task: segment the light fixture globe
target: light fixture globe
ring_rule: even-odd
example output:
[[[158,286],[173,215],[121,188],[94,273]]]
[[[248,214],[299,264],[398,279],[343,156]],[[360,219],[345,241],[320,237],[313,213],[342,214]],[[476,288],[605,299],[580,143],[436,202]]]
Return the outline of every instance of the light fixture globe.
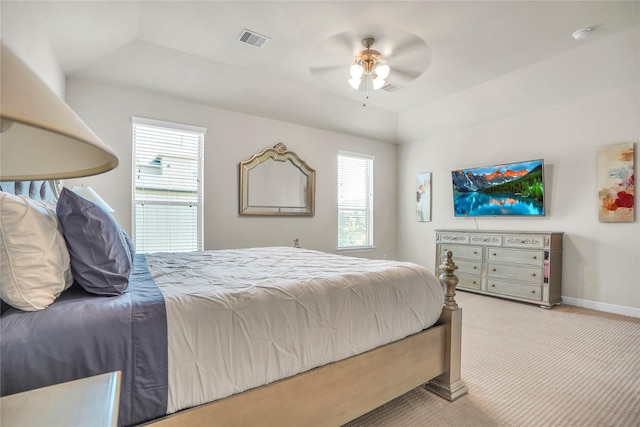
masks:
[[[364,69],[361,65],[357,64],[353,64],[350,68],[350,73],[352,78],[360,78],[360,77],[364,71]]]
[[[352,78],[348,80],[349,83],[352,88],[357,90],[359,87],[362,79],[360,78]]]
[[[353,88],[357,90],[363,80],[370,79],[374,90],[379,89],[384,86],[386,78],[389,76],[390,68],[383,59],[379,51],[371,49],[375,41],[372,37],[361,40],[365,48],[354,57],[354,62],[350,67],[350,73],[351,77],[348,81]],[[369,86],[367,85],[367,91]]]
[[[389,65],[385,64],[377,67],[376,67],[375,71],[377,75],[378,78],[385,79],[389,76],[390,72],[390,68]]]
[[[372,83],[374,91],[375,90],[377,90],[384,86],[385,82],[385,80],[377,77],[372,79]]]
[[[353,64],[350,68],[351,79],[349,79],[349,83],[354,89],[358,89],[359,86],[361,82],[361,77],[364,71],[364,69],[361,65],[357,64]]]

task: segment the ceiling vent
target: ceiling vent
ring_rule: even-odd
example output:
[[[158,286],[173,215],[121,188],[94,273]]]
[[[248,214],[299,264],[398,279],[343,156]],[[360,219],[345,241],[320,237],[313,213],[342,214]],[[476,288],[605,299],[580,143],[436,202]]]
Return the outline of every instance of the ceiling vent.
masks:
[[[250,45],[257,48],[262,48],[270,39],[269,37],[262,35],[247,29],[243,29],[236,41]]]
[[[383,86],[382,87],[381,89],[388,92],[394,92],[403,88],[403,87],[397,84],[390,82]]]

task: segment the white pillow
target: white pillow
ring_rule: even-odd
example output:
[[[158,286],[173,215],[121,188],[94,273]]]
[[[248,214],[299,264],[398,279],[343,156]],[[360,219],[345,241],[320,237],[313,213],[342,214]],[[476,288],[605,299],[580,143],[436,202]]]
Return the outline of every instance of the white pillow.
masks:
[[[1,259],[0,272],[0,297],[8,304],[23,311],[37,311],[47,307],[66,289],[73,283],[70,265],[70,256],[63,235],[60,231],[54,203],[35,201],[25,196],[16,196],[8,193],[0,192],[0,255]]]

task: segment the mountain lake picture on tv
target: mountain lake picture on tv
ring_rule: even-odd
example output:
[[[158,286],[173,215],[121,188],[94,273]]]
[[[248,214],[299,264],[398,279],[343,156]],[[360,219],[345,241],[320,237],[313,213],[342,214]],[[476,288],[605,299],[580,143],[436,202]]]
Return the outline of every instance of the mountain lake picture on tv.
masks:
[[[456,217],[471,216],[545,216],[544,189],[544,161],[540,159],[520,162],[458,170],[452,171],[452,177],[454,212]]]

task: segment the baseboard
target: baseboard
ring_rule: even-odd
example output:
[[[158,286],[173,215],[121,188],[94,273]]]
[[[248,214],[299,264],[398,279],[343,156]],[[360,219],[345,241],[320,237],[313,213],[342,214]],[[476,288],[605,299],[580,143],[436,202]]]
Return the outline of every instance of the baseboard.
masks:
[[[563,304],[571,305],[586,308],[627,316],[640,318],[640,308],[629,307],[606,303],[599,302],[588,300],[563,296],[562,299]]]

